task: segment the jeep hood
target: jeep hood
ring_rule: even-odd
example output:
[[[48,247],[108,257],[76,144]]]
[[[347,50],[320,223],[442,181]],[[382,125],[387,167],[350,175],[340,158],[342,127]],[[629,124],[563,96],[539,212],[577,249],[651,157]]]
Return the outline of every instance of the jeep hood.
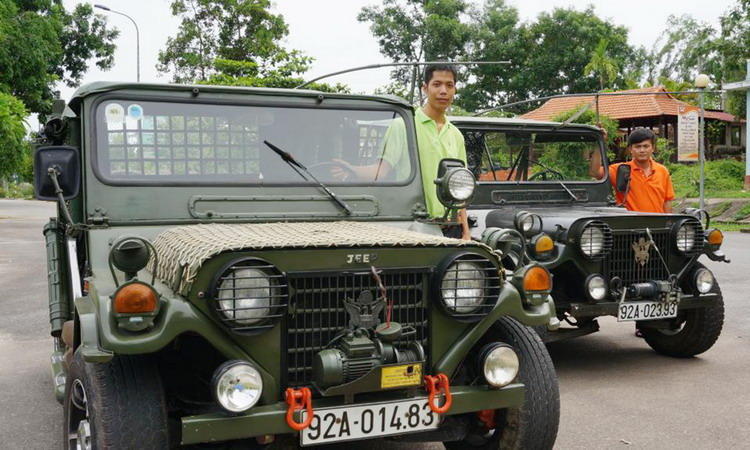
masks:
[[[175,227],[160,233],[153,242],[158,262],[156,277],[169,286],[174,286],[179,282],[178,292],[186,296],[203,263],[214,256],[227,251],[267,250],[272,249],[383,247],[482,247],[492,253],[488,246],[474,241],[466,241],[421,233],[378,224],[342,221],[338,222],[316,222],[237,224],[206,224]],[[153,271],[153,257],[148,268]]]
[[[569,228],[575,222],[582,219],[594,219],[603,220],[615,218],[620,218],[639,222],[640,226],[648,226],[653,223],[663,223],[668,220],[680,217],[693,217],[693,216],[679,213],[675,214],[634,212],[620,207],[605,207],[577,206],[573,205],[565,207],[535,207],[531,206],[515,207],[506,207],[489,212],[486,218],[486,225],[489,227],[514,228],[514,218],[517,211],[526,211],[540,215],[543,221],[543,230],[548,233],[553,232],[557,229],[558,225],[565,228]]]

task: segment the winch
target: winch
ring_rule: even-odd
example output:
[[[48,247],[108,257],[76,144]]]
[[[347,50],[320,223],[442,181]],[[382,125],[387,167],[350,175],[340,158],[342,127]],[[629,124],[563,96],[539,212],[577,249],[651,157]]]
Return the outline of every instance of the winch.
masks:
[[[343,304],[350,316],[349,328],[344,330],[331,340],[327,347],[316,354],[313,360],[313,379],[318,387],[325,388],[351,382],[361,377],[377,366],[386,364],[420,362],[425,360],[424,350],[420,342],[412,341],[405,345],[397,347],[396,341],[415,332],[413,328],[402,327],[400,323],[388,320],[381,324],[379,314],[386,305],[385,295],[375,299],[370,291],[363,291],[357,299],[346,299]],[[386,314],[389,320],[391,314]]]

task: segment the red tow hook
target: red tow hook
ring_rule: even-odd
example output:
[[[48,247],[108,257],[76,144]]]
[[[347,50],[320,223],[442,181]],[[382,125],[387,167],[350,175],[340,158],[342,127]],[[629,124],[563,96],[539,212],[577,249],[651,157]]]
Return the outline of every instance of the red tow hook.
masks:
[[[424,377],[425,383],[425,388],[428,393],[428,403],[430,408],[434,413],[441,414],[447,413],[452,404],[452,397],[450,390],[449,379],[445,374],[440,373],[436,376],[427,375]],[[436,401],[436,395],[440,394],[441,390],[445,397],[445,403],[441,406],[437,406]]]
[[[285,392],[286,403],[289,405],[286,414],[286,422],[289,427],[297,431],[301,431],[310,426],[313,419],[312,395],[310,389],[306,387],[298,389],[288,388]],[[306,418],[301,424],[294,421],[294,411],[306,409]]]

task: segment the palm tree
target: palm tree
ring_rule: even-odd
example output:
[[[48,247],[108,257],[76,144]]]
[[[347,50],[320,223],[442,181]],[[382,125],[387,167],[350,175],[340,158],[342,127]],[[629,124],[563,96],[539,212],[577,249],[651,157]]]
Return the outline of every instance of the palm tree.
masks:
[[[584,69],[584,75],[590,75],[596,73],[598,76],[600,86],[600,90],[603,90],[605,85],[616,78],[619,68],[615,60],[607,54],[608,41],[605,39],[601,39],[596,48],[591,54],[591,59]]]

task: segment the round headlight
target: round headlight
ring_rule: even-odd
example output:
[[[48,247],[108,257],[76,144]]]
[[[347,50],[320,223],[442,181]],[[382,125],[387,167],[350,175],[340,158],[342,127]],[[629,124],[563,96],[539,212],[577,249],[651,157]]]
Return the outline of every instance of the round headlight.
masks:
[[[589,298],[596,301],[602,301],[606,296],[608,291],[608,287],[605,279],[601,275],[597,274],[592,274],[587,278],[586,283],[586,291]]]
[[[590,224],[585,226],[581,233],[579,241],[580,248],[583,254],[588,257],[594,257],[602,255],[605,249],[606,245],[605,233],[602,224]]]
[[[695,246],[695,238],[697,229],[695,224],[691,223],[684,223],[678,230],[676,236],[676,245],[678,250],[682,252],[688,252],[692,250]]]
[[[479,264],[472,262],[459,260],[450,265],[444,274],[441,285],[442,298],[445,305],[449,311],[461,314],[471,313],[477,310],[482,304],[485,298],[485,293],[486,279],[483,268]]]
[[[534,217],[531,215],[527,215],[520,220],[519,223],[521,230],[524,233],[528,233],[532,228],[534,224]]]
[[[261,270],[250,267],[233,269],[220,283],[218,289],[218,310],[224,317],[242,325],[251,325],[259,322],[270,314],[272,303],[272,286],[270,277]]]
[[[499,343],[489,344],[483,351],[482,367],[484,376],[488,383],[494,387],[502,387],[507,385],[515,379],[519,370],[519,360],[517,355],[513,348],[505,344]]]
[[[464,201],[469,199],[473,195],[475,187],[475,180],[473,175],[468,169],[456,169],[449,175],[448,182],[448,191],[451,197],[458,201]]]
[[[239,360],[234,360],[226,362],[217,368],[214,374],[212,382],[215,399],[223,408],[230,412],[239,413],[246,411],[255,405],[260,398],[263,388],[263,384],[261,376],[257,369],[250,364]]]
[[[695,287],[698,292],[702,294],[705,294],[710,292],[714,285],[715,280],[712,274],[707,268],[701,268],[696,270],[694,278],[695,282]]]

